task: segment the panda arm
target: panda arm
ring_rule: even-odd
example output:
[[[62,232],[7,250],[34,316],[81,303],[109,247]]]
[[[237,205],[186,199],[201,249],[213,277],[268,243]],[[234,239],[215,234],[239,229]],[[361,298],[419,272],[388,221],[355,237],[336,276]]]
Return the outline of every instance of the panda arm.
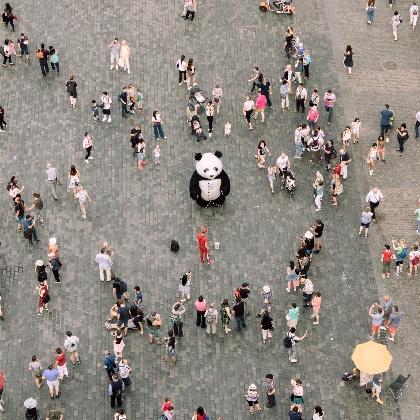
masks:
[[[194,200],[196,200],[201,194],[201,190],[199,184],[199,182],[201,178],[197,171],[194,171],[190,181],[190,197]]]
[[[223,169],[220,175],[221,183],[221,194],[225,196],[226,196],[229,194],[230,190],[230,180],[228,176],[224,170]]]

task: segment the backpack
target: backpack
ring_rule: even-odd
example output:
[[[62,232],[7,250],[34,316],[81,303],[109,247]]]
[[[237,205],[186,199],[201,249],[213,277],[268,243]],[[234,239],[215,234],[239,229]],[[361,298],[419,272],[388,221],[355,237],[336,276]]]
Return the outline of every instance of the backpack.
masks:
[[[237,288],[234,292],[234,297],[237,298],[237,297],[241,298],[240,289],[241,288]]]
[[[287,335],[283,340],[284,347],[287,349],[292,348],[293,345],[293,341],[289,335]]]
[[[330,156],[332,160],[336,159],[337,157],[337,152],[335,148],[333,148],[332,152],[331,150],[331,154]]]
[[[171,240],[170,249],[172,252],[176,253],[178,252],[180,248],[178,243],[175,239]]]
[[[409,253],[408,248],[403,248],[400,253],[397,253],[397,256],[402,259],[406,258],[407,257]]]

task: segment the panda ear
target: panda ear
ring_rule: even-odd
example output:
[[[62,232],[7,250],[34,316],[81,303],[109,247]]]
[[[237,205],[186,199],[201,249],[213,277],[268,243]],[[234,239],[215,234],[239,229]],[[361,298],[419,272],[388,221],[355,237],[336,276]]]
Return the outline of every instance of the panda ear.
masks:
[[[195,156],[195,160],[200,161],[202,158],[202,154],[200,153],[196,153]]]
[[[222,157],[222,153],[220,151],[216,151],[214,154],[216,157],[221,158]]]

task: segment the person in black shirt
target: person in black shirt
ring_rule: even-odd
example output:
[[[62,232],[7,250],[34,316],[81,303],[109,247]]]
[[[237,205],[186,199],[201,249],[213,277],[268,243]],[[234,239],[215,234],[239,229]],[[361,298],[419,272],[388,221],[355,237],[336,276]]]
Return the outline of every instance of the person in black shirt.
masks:
[[[273,324],[273,320],[269,315],[266,311],[261,319],[262,339],[264,345],[267,339],[271,343]]]
[[[243,327],[245,329],[247,326],[245,320],[245,307],[244,303],[241,299],[240,297],[236,297],[236,302],[232,309],[233,309],[237,326],[236,331],[241,331]]]
[[[40,63],[41,71],[44,78],[49,73],[48,58],[50,54],[48,50],[45,49],[45,47],[44,43],[41,43],[40,47],[41,48],[37,50],[36,55],[39,60],[39,65]]]
[[[316,219],[316,225],[311,227],[313,230],[315,238],[315,248],[314,253],[317,254],[319,253],[321,248],[322,248],[322,237],[324,226],[324,225],[320,219]]]
[[[139,125],[137,125],[131,130],[130,135],[130,140],[131,146],[133,149],[133,157],[136,154],[135,149],[137,145],[140,141],[140,138],[143,138],[141,128]]]
[[[15,211],[17,227],[16,231],[21,233],[24,219],[24,215],[25,211],[24,201],[18,196],[16,196],[15,201]]]
[[[121,407],[122,403],[123,383],[121,379],[118,379],[118,376],[115,374],[112,375],[111,390],[111,407],[114,408],[115,406],[115,401],[117,401],[118,408],[119,407]]]
[[[118,277],[115,276],[115,274],[112,274],[111,278],[113,281],[112,290],[114,297],[118,300],[122,299],[124,293],[127,292],[127,285],[123,280]]]
[[[127,94],[127,88],[124,86],[121,93],[118,96],[118,100],[121,104],[122,116],[122,118],[127,118],[128,111],[127,108],[128,95]]]
[[[261,93],[265,96],[267,100],[267,104],[269,108],[272,108],[272,103],[270,98],[271,90],[271,85],[268,79],[265,77],[262,82],[257,84],[257,85],[261,91]]]
[[[408,141],[409,135],[405,123],[402,123],[400,127],[397,130],[397,140],[399,145],[399,149],[396,149],[400,154],[401,157],[404,151],[404,144],[407,139]]]

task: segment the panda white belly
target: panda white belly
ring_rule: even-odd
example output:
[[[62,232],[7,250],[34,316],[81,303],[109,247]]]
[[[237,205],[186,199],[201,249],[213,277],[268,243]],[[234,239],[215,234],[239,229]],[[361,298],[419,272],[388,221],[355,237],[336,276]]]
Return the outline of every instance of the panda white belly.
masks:
[[[217,199],[220,195],[221,181],[222,180],[218,178],[218,179],[207,180],[203,180],[199,181],[199,184],[201,192],[201,196],[204,200],[208,201],[212,201]]]

